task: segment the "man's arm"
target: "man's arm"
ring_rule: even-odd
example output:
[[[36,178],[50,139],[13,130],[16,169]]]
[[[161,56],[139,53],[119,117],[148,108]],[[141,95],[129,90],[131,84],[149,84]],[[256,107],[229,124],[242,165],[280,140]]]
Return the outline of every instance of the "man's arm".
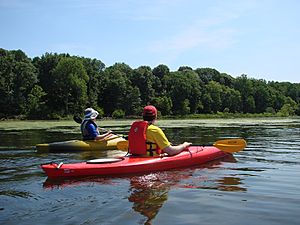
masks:
[[[179,145],[175,146],[173,146],[171,145],[163,149],[163,152],[167,153],[169,155],[175,155],[179,153],[191,145],[192,143],[189,142],[185,142]]]

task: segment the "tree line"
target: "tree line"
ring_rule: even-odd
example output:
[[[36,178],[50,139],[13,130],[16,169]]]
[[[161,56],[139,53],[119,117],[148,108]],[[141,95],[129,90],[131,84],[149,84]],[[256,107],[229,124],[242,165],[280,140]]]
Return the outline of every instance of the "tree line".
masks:
[[[182,66],[176,71],[172,71],[165,65],[159,65],[153,69],[148,66],[141,66],[134,69],[124,63],[116,63],[108,68],[101,60],[75,56],[67,54],[46,53],[40,57],[30,58],[21,50],[6,50],[0,48],[0,118],[8,118],[19,117],[31,119],[57,119],[76,114],[81,114],[86,107],[92,107],[98,110],[101,116],[120,118],[140,115],[143,107],[148,104],[152,104],[156,106],[162,116],[181,116],[193,114],[240,113],[266,113],[283,116],[300,115],[300,83],[268,81],[261,79],[249,78],[244,74],[236,78],[212,68],[201,68],[193,69],[188,66]]]

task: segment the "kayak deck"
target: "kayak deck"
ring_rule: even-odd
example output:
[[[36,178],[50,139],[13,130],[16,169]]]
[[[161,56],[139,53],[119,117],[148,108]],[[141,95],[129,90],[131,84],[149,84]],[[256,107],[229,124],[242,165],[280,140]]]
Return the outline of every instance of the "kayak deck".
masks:
[[[115,158],[118,160],[105,163],[91,163],[85,162],[66,164],[61,163],[59,164],[53,163],[42,165],[41,166],[49,178],[61,177],[92,176],[98,175],[105,176],[112,176],[121,175],[159,171],[202,164],[207,162],[225,157],[228,154],[212,146],[207,147],[199,146],[192,146],[175,156],[159,156],[151,157],[129,156]]]
[[[120,136],[116,135],[112,135],[112,136],[105,140],[89,140],[85,141],[81,140],[73,140],[67,141],[57,142],[42,144],[37,144],[36,147],[37,152],[49,152],[70,151],[93,151],[106,150],[110,150],[117,149],[117,143],[121,141],[125,141],[125,139]]]

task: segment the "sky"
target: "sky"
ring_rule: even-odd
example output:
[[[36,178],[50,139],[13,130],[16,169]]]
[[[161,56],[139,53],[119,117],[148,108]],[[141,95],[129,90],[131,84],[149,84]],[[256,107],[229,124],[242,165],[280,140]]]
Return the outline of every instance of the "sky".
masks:
[[[125,63],[134,69],[140,66],[150,66],[152,69],[161,64],[168,66],[171,71],[176,71],[181,66],[188,66],[194,69],[201,68],[212,68],[235,77],[245,74],[249,78],[261,79],[269,81],[300,83],[300,1],[295,0],[172,0],[0,0],[0,47],[9,50],[21,49],[31,58],[40,57],[46,53],[63,53],[101,60],[108,67],[116,63]]]

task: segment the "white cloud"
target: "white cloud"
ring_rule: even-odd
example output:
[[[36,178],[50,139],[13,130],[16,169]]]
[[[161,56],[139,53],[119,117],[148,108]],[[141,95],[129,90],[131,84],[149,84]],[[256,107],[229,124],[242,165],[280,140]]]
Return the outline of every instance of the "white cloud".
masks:
[[[206,11],[200,11],[195,13],[190,20],[182,17],[182,21],[186,19],[185,23],[190,25],[180,30],[173,31],[171,35],[162,37],[161,39],[157,39],[149,44],[147,48],[149,52],[161,55],[165,58],[169,57],[174,59],[192,50],[197,50],[200,52],[206,51],[211,52],[219,52],[230,48],[239,41],[240,30],[235,25],[234,27],[235,22],[239,20],[248,9],[253,9],[255,1],[253,1],[253,4],[245,3],[230,2],[226,1],[226,5],[222,0],[217,3],[219,3],[206,8]]]

